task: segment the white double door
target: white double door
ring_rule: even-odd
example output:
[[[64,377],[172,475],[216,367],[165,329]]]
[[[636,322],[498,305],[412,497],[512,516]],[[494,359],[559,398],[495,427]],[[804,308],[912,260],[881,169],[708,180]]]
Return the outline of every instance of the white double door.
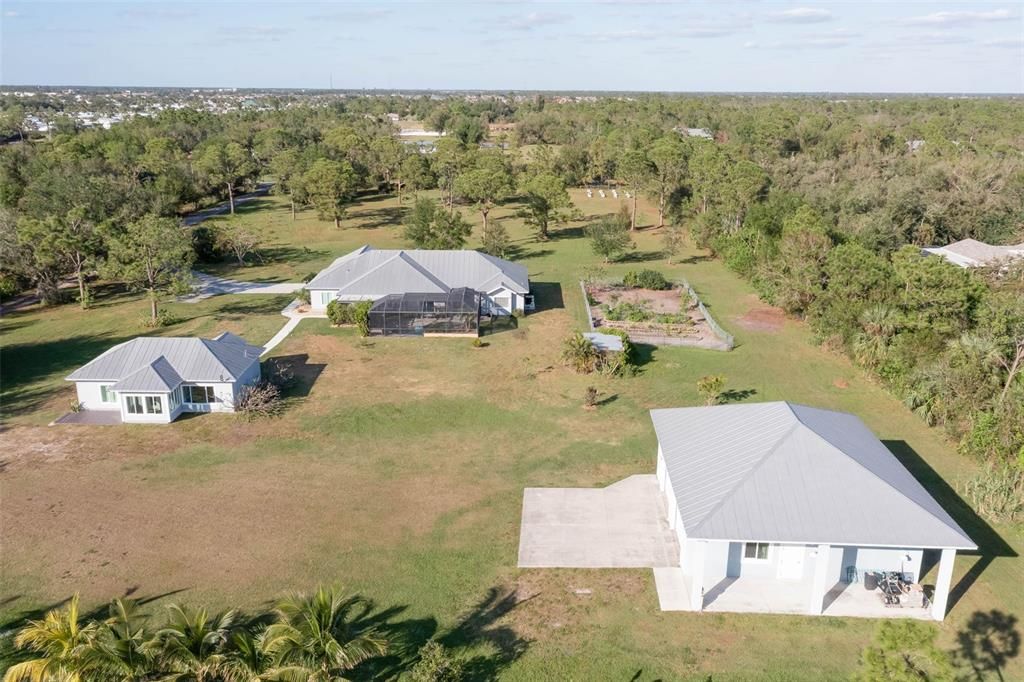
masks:
[[[777,578],[781,580],[786,580],[799,581],[803,579],[804,567],[804,563],[806,552],[806,548],[801,545],[778,545],[776,548],[778,552],[777,565]]]

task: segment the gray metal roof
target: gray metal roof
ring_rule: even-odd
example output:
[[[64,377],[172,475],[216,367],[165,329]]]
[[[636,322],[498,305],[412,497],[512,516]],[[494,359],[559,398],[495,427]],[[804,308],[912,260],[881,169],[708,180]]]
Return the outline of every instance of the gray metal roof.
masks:
[[[179,386],[183,381],[164,356],[160,356],[151,363],[136,370],[112,386],[113,390],[119,392],[170,392]]]
[[[1013,245],[992,245],[973,239],[965,239],[940,247],[926,247],[922,251],[943,257],[958,265],[978,265],[1020,257],[1024,257],[1024,243]]]
[[[687,537],[724,540],[841,544],[845,545],[977,549],[969,537],[858,417],[851,414],[780,402],[654,410],[650,411]]]
[[[598,350],[614,352],[621,351],[624,349],[622,338],[616,335],[610,334],[606,334],[595,332],[587,332],[582,335],[591,342]]]
[[[486,293],[502,287],[521,294],[529,293],[529,282],[527,270],[524,266],[472,250],[385,250],[365,246],[337,259],[306,285],[309,290],[334,290],[343,295],[376,297],[411,292],[441,292],[463,287]]]
[[[237,380],[258,360],[263,348],[246,344],[242,338],[232,334],[222,334],[213,340],[189,337],[139,337],[111,348],[67,377],[68,381],[102,381],[125,382],[125,386],[140,386],[141,388],[115,388],[115,390],[171,390],[157,387],[170,385],[175,381],[201,381],[228,382]]]

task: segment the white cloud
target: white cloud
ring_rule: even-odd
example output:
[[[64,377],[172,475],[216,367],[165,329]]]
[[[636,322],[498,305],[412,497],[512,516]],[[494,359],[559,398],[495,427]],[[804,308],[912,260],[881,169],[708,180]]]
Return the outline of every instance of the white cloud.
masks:
[[[498,24],[503,26],[508,29],[519,31],[531,31],[541,27],[564,23],[570,20],[571,16],[567,14],[556,12],[532,12],[525,15],[513,16],[505,16],[498,19]]]
[[[947,31],[938,31],[936,32],[920,33],[903,35],[898,38],[899,42],[910,46],[919,45],[946,45],[961,44],[971,42],[970,38],[965,36]]]
[[[840,28],[835,30],[821,33],[813,33],[795,37],[788,40],[763,43],[752,41],[744,43],[743,48],[748,49],[794,50],[807,49],[827,49],[844,47],[850,45],[853,38],[858,37],[859,33]]]
[[[392,9],[384,7],[353,7],[311,16],[307,17],[311,21],[341,21],[353,23],[369,22],[387,17],[392,14]]]
[[[11,18],[18,17],[20,13],[15,10],[7,10],[3,12],[3,16],[9,18]]]
[[[906,19],[904,23],[915,25],[961,25],[982,22],[989,22],[1011,20],[1016,18],[1009,10],[1003,9],[989,11],[942,11]]]
[[[1012,37],[1008,38],[1004,38],[987,40],[982,43],[985,46],[990,47],[1013,48],[1017,49],[1024,48],[1024,37]]]
[[[817,8],[799,7],[768,14],[768,19],[771,21],[789,23],[818,23],[830,21],[834,18],[831,12],[825,9]]]

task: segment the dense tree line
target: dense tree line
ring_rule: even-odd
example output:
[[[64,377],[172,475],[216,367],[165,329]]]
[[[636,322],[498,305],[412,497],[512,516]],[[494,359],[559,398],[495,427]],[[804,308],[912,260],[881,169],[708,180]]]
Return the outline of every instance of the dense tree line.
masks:
[[[8,293],[32,285],[44,301],[55,302],[69,282],[85,306],[91,277],[106,277],[149,293],[155,320],[158,297],[182,286],[194,258],[234,257],[240,262],[259,250],[255,238],[229,223],[216,235],[193,229],[191,250],[174,220],[183,212],[219,199],[230,201],[268,175],[295,211],[308,209],[342,227],[347,208],[362,192],[391,192],[407,203],[404,234],[415,246],[457,248],[466,243],[478,215],[486,249],[507,255],[508,233],[489,217],[494,206],[514,199],[520,215],[541,239],[575,213],[566,187],[612,183],[629,196],[626,213],[587,229],[596,253],[610,261],[627,249],[639,222],[637,196],[645,195],[655,207],[667,258],[676,255],[686,234],[752,282],[765,299],[808,321],[821,341],[873,373],[930,423],[942,424],[966,453],[996,463],[1024,462],[1024,275],[1019,267],[970,272],[920,254],[919,247],[971,237],[994,243],[1024,241],[1024,117],[1020,101],[925,98],[853,99],[646,96],[566,102],[539,96],[525,99],[351,98],[337,104],[220,115],[175,110],[102,130],[57,132],[49,138],[5,145],[0,152],[0,281]],[[402,142],[385,113],[408,115],[446,133],[428,155]],[[490,136],[498,145],[481,146],[491,122],[515,123],[514,132]],[[708,130],[713,140],[680,133],[694,126]],[[439,188],[441,201],[426,200],[420,190]]]

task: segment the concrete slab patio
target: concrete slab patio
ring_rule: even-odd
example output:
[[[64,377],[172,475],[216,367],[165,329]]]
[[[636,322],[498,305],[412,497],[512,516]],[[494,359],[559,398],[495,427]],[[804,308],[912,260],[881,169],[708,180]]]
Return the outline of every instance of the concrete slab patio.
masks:
[[[522,521],[518,561],[520,567],[610,568],[663,567],[678,565],[679,549],[675,536],[667,525],[662,495],[658,494],[657,478],[653,475],[635,475],[604,488],[528,488],[524,490]]]
[[[104,425],[118,425],[122,423],[121,415],[119,411],[115,410],[84,410],[77,412],[70,412],[54,420],[53,424]]]

